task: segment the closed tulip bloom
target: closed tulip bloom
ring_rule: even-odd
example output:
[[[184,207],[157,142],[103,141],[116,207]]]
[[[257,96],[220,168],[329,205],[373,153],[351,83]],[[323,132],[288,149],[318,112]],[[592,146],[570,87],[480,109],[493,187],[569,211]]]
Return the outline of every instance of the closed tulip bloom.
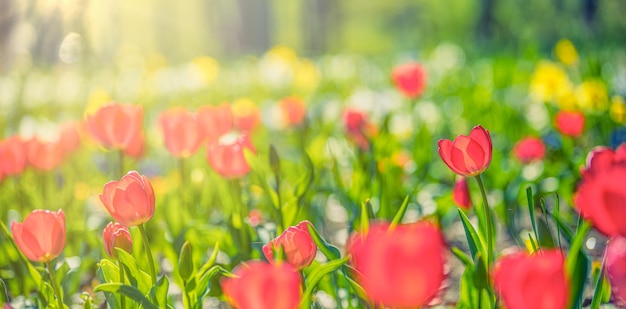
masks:
[[[108,255],[113,258],[117,258],[117,252],[114,248],[119,248],[129,253],[133,252],[132,251],[132,238],[129,229],[121,224],[117,223],[110,222],[103,230],[103,241],[105,250]]]
[[[466,209],[471,209],[471,201],[470,194],[467,181],[465,177],[460,177],[456,182],[453,191],[453,200],[456,205],[461,208]]]
[[[393,69],[392,78],[397,88],[408,98],[415,98],[422,94],[426,86],[426,71],[419,63],[411,62],[396,67]]]
[[[563,253],[559,250],[545,250],[532,255],[525,253],[517,253],[503,257],[496,265],[494,276],[494,286],[507,309],[563,309],[567,308],[570,288],[564,267],[564,260]]]
[[[105,184],[103,192],[99,197],[102,202],[108,211],[115,220],[123,225],[128,227],[140,225],[150,220],[154,213],[155,209],[155,198],[152,186],[146,176],[141,175],[135,171],[130,171],[118,181],[111,181]]]
[[[203,135],[196,115],[183,109],[173,109],[162,114],[160,118],[160,122],[165,141],[165,146],[172,155],[183,158],[188,157],[195,153],[198,149],[203,140]]]
[[[623,184],[626,183],[626,164],[615,164],[603,170],[599,168],[593,169],[593,173],[586,173],[574,196],[574,204],[583,217],[591,221],[594,227],[607,236],[615,236],[619,235],[626,236],[626,192]]]
[[[24,141],[18,136],[14,136],[0,142],[0,170],[2,174],[9,176],[17,175],[23,172],[26,166],[27,160],[26,154],[26,150],[24,145]]]
[[[615,237],[610,239],[606,250],[606,269],[609,280],[611,284],[611,294],[621,302],[621,303],[626,305],[626,237]]]
[[[274,261],[273,250],[277,250],[281,246],[288,262],[294,266],[299,270],[310,266],[314,259],[317,251],[317,247],[313,241],[309,232],[308,227],[311,223],[308,221],[304,221],[295,226],[291,226],[278,237],[272,240],[261,248],[268,261],[272,262]]]
[[[61,164],[66,154],[65,150],[59,141],[53,142],[43,141],[35,137],[26,142],[25,145],[28,163],[36,169],[44,171],[49,171],[55,168]]]
[[[303,101],[297,98],[289,97],[284,99],[279,102],[279,107],[281,111],[283,116],[283,120],[286,125],[292,126],[296,126],[302,123],[304,120],[306,112],[306,107]]]
[[[10,226],[16,243],[18,247],[27,258],[35,262],[47,262],[52,260],[62,253],[65,245],[66,239],[65,216],[63,211],[52,212],[47,210],[35,210],[28,215],[22,223],[15,222]]]
[[[239,265],[233,272],[238,278],[226,278],[221,281],[222,290],[228,301],[234,308],[241,309],[297,309],[302,297],[301,282],[301,277],[295,268],[290,264],[286,263],[276,264],[272,264],[259,261],[252,261]]]
[[[544,158],[546,151],[545,145],[541,139],[533,137],[526,137],[515,144],[513,148],[513,154],[521,163],[526,164],[534,161],[541,160]]]
[[[417,308],[427,305],[438,293],[444,279],[445,249],[444,239],[439,229],[429,222],[424,221],[408,225],[398,225],[390,232],[388,223],[378,223],[370,225],[367,235],[360,234],[352,237],[348,248],[352,258],[351,263],[357,271],[357,279],[372,302],[393,308]]]
[[[141,106],[115,103],[111,103],[102,107],[93,114],[86,117],[86,125],[91,135],[100,143],[107,148],[115,150],[122,150],[132,156],[139,156],[143,151],[143,131],[142,127],[143,121],[143,110]]]
[[[469,136],[460,135],[453,141],[443,139],[438,142],[438,151],[441,158],[450,169],[457,174],[466,177],[475,176],[481,174],[490,164],[492,157],[492,144],[489,132],[479,125],[472,129]]]
[[[254,147],[251,142],[247,134],[236,135],[234,134],[228,134],[220,138],[218,142],[209,143],[207,150],[207,159],[211,167],[220,175],[227,179],[238,178],[244,176],[250,171],[250,167],[247,162],[244,155],[244,148],[246,148],[253,152],[255,151]]]
[[[585,122],[585,116],[581,112],[573,111],[561,111],[556,114],[555,120],[555,124],[557,129],[561,134],[572,137],[579,137],[583,133]]]
[[[226,134],[232,130],[232,112],[229,104],[224,104],[217,106],[202,106],[197,112],[200,126],[204,135],[210,143],[218,141],[220,137]]]

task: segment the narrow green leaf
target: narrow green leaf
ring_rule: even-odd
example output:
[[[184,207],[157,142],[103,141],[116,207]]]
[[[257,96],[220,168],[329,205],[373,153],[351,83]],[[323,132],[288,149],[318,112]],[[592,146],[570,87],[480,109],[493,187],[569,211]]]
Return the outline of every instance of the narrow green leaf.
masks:
[[[219,274],[222,274],[231,277],[235,277],[234,275],[219,265],[215,265],[209,269],[202,275],[197,279],[198,283],[195,290],[197,298],[197,303],[202,303],[202,300],[210,290],[210,282],[212,278]]]
[[[326,275],[338,269],[349,260],[348,256],[343,258],[330,261],[327,263],[319,266],[313,270],[312,270],[307,279],[306,286],[306,290],[304,291],[301,303],[299,307],[302,308],[309,308],[312,295],[317,285],[322,278]]]
[[[557,216],[560,216],[560,201],[558,193],[554,192],[555,198],[555,211],[557,214]],[[561,238],[561,229],[558,225],[558,222],[557,225],[557,238],[558,246],[561,250],[562,249]]]
[[[473,260],[476,261],[475,259],[478,253],[484,256],[484,250],[482,244],[478,235],[468,218],[462,210],[458,209],[458,212],[461,218],[470,250],[471,255]]]
[[[552,213],[551,216],[552,218],[555,222],[559,231],[563,234],[563,236],[568,243],[571,243],[574,237],[574,232],[569,228],[565,222],[561,217],[559,213]]]
[[[100,292],[119,293],[124,295],[130,298],[141,305],[145,309],[158,309],[159,307],[154,304],[140,291],[136,287],[125,285],[118,283],[106,283],[98,285],[94,288],[94,292]]]
[[[409,195],[407,195],[403,201],[403,202],[394,217],[390,225],[389,229],[392,229],[396,227],[402,220],[407,209],[409,200]]]
[[[269,161],[270,167],[276,178],[280,178],[280,159],[277,151],[273,144],[269,144]]]
[[[538,247],[537,242],[533,237],[531,233],[528,233],[529,241],[531,245],[532,250],[533,252],[537,252],[539,249],[539,245]]]
[[[340,258],[341,254],[339,249],[327,243],[319,234],[315,228],[312,224],[308,224],[308,229],[313,240],[322,253],[325,255],[328,260],[334,260]]]
[[[539,239],[539,236],[537,230],[534,211],[534,202],[533,198],[532,189],[529,185],[526,190],[526,194],[528,203],[529,214],[532,225],[533,230],[535,237],[535,239]]]
[[[157,304],[161,308],[167,308],[167,295],[169,287],[169,281],[166,276],[162,276],[151,289],[149,294],[152,301]]]
[[[473,266],[474,263],[473,262],[471,257],[470,257],[457,247],[452,247],[451,251],[466,267]]]
[[[599,308],[604,296],[606,287],[605,286],[605,268],[606,258],[604,258],[601,265],[600,269],[597,271],[596,278],[595,286],[591,304],[590,309],[597,309]]]
[[[486,265],[486,261],[485,261],[480,253],[478,253],[475,259],[475,265],[473,279],[474,286],[479,290],[482,290],[488,287],[488,278],[489,278],[487,269]]]
[[[198,273],[201,276],[205,274],[215,263],[216,262],[219,251],[219,242],[216,242],[210,258],[205,262]]]
[[[118,254],[118,258],[126,268],[126,273],[128,278],[131,285],[137,288],[144,293],[148,293],[152,286],[152,279],[150,275],[139,268],[138,264],[134,257],[124,250],[120,248],[115,248]]]
[[[361,203],[361,207],[360,226],[360,232],[363,233],[367,233],[369,229],[369,219],[366,203],[370,203],[368,198],[367,200]]]
[[[589,259],[582,249],[583,242],[587,233],[591,229],[591,224],[586,221],[582,221],[570,246],[570,250],[566,259],[566,269],[570,279],[571,279],[571,284],[572,290],[569,308],[580,308],[583,297],[585,284],[589,273],[590,263]]]
[[[184,283],[185,282],[188,281],[192,274],[194,270],[192,251],[191,244],[186,240],[181,249],[178,260],[179,274]]]
[[[8,295],[7,288],[5,283],[0,277],[0,304],[3,304],[9,301]]]

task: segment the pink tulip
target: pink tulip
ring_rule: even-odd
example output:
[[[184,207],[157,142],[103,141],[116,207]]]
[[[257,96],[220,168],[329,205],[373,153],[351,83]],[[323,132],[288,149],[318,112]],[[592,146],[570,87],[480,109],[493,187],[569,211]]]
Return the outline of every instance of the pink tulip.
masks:
[[[224,136],[214,143],[209,143],[207,150],[207,159],[212,168],[219,174],[225,178],[229,179],[242,177],[250,171],[250,167],[247,162],[244,156],[244,147],[255,153],[255,150],[247,134],[243,134],[236,136],[233,134],[229,134]]]
[[[65,215],[63,211],[52,212],[47,210],[35,210],[24,219],[23,223],[15,222],[10,226],[16,243],[18,247],[27,258],[36,262],[48,262],[60,255],[64,248],[66,240]]]
[[[183,109],[172,109],[162,114],[160,118],[160,122],[165,141],[165,146],[172,155],[183,158],[189,157],[197,151],[203,139],[202,131],[196,114],[187,111]]]
[[[146,176],[141,175],[135,171],[130,171],[118,181],[111,181],[105,184],[103,192],[99,197],[102,202],[108,211],[115,220],[125,226],[136,226],[145,223],[151,219],[155,210],[155,198],[152,186]]]

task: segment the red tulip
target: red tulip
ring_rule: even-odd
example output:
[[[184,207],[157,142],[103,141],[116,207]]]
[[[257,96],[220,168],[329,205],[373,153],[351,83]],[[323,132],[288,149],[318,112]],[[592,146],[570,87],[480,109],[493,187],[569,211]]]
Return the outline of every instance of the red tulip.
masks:
[[[240,265],[232,272],[239,278],[226,278],[221,281],[222,290],[228,301],[234,308],[243,309],[297,309],[302,297],[301,282],[300,275],[292,265],[286,263],[278,264],[271,264],[259,261],[251,261]]]
[[[596,147],[590,151],[587,157],[587,163],[585,168],[581,168],[581,172],[583,179],[589,177],[588,174],[596,174],[610,169],[613,165],[620,164],[626,164],[626,142],[618,147],[615,151],[608,147],[600,146]]]
[[[78,124],[74,123],[67,123],[62,125],[60,129],[60,134],[59,143],[64,150],[65,154],[67,155],[71,153],[77,149],[80,145],[80,137],[78,133]]]
[[[408,98],[415,98],[422,94],[426,86],[426,70],[418,63],[411,62],[398,66],[393,69],[392,78],[397,88]]]
[[[344,112],[343,119],[346,131],[350,139],[352,139],[360,148],[364,150],[369,149],[370,140],[371,136],[375,134],[376,129],[374,125],[370,123],[365,113],[361,111],[354,109],[348,109]]]
[[[612,151],[601,151],[591,156],[590,163],[586,170],[583,170],[583,179],[576,192],[574,198],[574,204],[584,218],[590,220],[596,229],[608,236],[615,236],[619,235],[626,236],[626,193],[623,186],[626,181],[626,162],[619,159],[623,150],[621,148],[617,154],[613,154]]]
[[[100,108],[95,114],[86,116],[86,124],[88,129],[92,136],[102,144],[106,148],[117,150],[122,150],[129,155],[137,157],[141,155],[143,151],[143,131],[142,127],[143,119],[143,110],[141,106],[129,105],[125,105],[117,103],[111,103]]]
[[[27,161],[26,152],[24,142],[19,136],[14,136],[0,142],[0,170],[2,174],[9,176],[17,175],[21,173],[25,169]]]
[[[456,205],[461,208],[466,209],[471,209],[471,201],[470,194],[466,178],[460,177],[456,182],[453,191],[453,200]]]
[[[567,307],[569,296],[569,284],[564,267],[564,260],[563,253],[558,250],[545,250],[532,255],[525,253],[518,253],[506,256],[497,263],[494,276],[494,286],[507,309],[525,309],[529,308],[542,309],[563,309]]]
[[[606,251],[606,269],[611,286],[612,286],[611,293],[614,297],[618,299],[624,304],[626,304],[626,237],[613,237],[609,242]]]
[[[305,117],[306,111],[306,107],[303,101],[297,98],[289,97],[284,99],[279,102],[279,106],[282,113],[285,124],[293,126],[296,126],[302,123]]]
[[[518,160],[524,164],[530,163],[530,162],[543,159],[545,155],[546,149],[544,144],[542,140],[538,138],[532,137],[528,137],[519,141],[514,145],[513,150],[513,154]]]
[[[35,137],[25,143],[27,158],[29,164],[37,169],[45,171],[49,171],[55,168],[61,164],[66,154],[65,150],[60,142],[50,142],[42,141]]]
[[[585,123],[585,119],[584,115],[580,112],[575,111],[571,112],[567,111],[559,111],[556,116],[555,120],[555,124],[557,129],[561,134],[572,137],[576,137],[580,136],[583,132]]]
[[[28,215],[22,223],[15,222],[10,226],[16,243],[18,247],[27,258],[36,262],[48,262],[60,255],[64,248],[66,239],[65,218],[64,212],[60,210],[53,212],[46,210],[35,210]]]
[[[428,221],[407,225],[398,225],[390,232],[388,223],[377,223],[370,226],[367,235],[359,234],[352,236],[347,250],[351,255],[351,263],[357,271],[357,278],[372,302],[394,308],[414,308],[424,306],[430,302],[437,294],[444,279],[444,265],[445,245],[440,230]]]
[[[480,175],[490,164],[492,156],[492,144],[489,132],[480,125],[473,128],[469,136],[460,135],[453,141],[443,139],[438,142],[439,147],[438,151],[441,158],[450,169],[457,174],[466,177]]]
[[[203,106],[197,111],[199,123],[204,134],[210,143],[218,141],[220,137],[231,131],[232,127],[232,114],[230,105],[226,104],[223,104],[218,106]]]
[[[291,264],[300,270],[309,266],[313,261],[317,251],[317,247],[313,241],[309,232],[308,227],[311,223],[308,221],[302,221],[296,226],[291,226],[278,237],[272,240],[261,248],[268,261],[273,262],[273,250],[278,249],[279,245],[282,247],[287,258],[287,262]]]
[[[244,148],[246,148],[253,152],[255,151],[254,147],[251,142],[247,134],[242,134],[238,136],[231,133],[220,138],[218,142],[209,143],[207,151],[207,158],[210,165],[217,173],[226,178],[237,178],[245,175],[251,170],[244,156]]]
[[[250,132],[258,126],[260,122],[260,115],[259,110],[256,104],[250,100],[246,99],[241,99],[236,101],[235,101],[231,107],[233,118],[233,124],[238,130],[246,132]]]
[[[150,220],[154,213],[155,209],[155,198],[153,189],[149,180],[135,171],[130,171],[118,181],[111,181],[105,184],[103,192],[99,197],[102,202],[108,211],[115,220],[125,226],[136,226],[144,223]]]
[[[117,252],[114,248],[120,248],[129,253],[133,252],[132,251],[132,237],[128,228],[119,223],[110,222],[103,230],[103,241],[105,250],[108,255],[113,258],[117,258]]]
[[[165,146],[171,154],[177,157],[189,157],[197,151],[203,139],[202,131],[196,115],[183,109],[173,109],[162,114],[160,118],[160,122],[163,132],[165,140]]]

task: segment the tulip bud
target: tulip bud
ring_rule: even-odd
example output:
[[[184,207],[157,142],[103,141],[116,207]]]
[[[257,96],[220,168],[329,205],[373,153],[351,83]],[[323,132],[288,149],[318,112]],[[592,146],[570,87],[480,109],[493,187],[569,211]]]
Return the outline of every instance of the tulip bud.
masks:
[[[117,223],[110,222],[103,231],[103,241],[105,250],[108,255],[113,258],[117,258],[117,252],[114,248],[119,248],[129,253],[133,252],[132,251],[132,238],[129,229],[121,224]]]
[[[452,141],[443,139],[438,142],[439,147],[438,151],[441,158],[450,169],[457,174],[466,177],[475,176],[481,174],[490,164],[492,156],[492,145],[490,133],[480,125],[473,128],[469,136],[459,135]]]
[[[453,200],[456,205],[461,208],[466,209],[471,209],[471,201],[470,194],[466,178],[462,177],[456,181],[453,191]]]
[[[291,226],[278,237],[274,239],[262,247],[263,252],[268,261],[273,262],[273,250],[280,246],[282,247],[287,258],[287,262],[299,269],[307,268],[313,261],[317,251],[317,247],[311,237],[307,225],[312,224],[308,221],[302,221],[296,226]]]
[[[180,253],[178,262],[179,270],[179,274],[182,280],[187,282],[193,273],[193,260],[191,244],[187,240],[183,245]]]
[[[392,78],[397,88],[408,98],[415,98],[422,94],[426,85],[426,73],[424,68],[419,63],[410,62],[396,67],[393,69]]]
[[[117,103],[109,103],[98,110],[93,114],[86,117],[86,125],[91,135],[106,148],[117,150],[121,150],[130,155],[136,157],[141,155],[143,151],[143,131],[142,127],[143,121],[143,110],[141,106],[129,105],[125,105]]]
[[[48,262],[60,255],[64,248],[66,239],[65,216],[63,211],[52,212],[47,210],[35,210],[24,219],[23,223],[15,222],[10,226],[17,246],[28,259],[35,262]]]

